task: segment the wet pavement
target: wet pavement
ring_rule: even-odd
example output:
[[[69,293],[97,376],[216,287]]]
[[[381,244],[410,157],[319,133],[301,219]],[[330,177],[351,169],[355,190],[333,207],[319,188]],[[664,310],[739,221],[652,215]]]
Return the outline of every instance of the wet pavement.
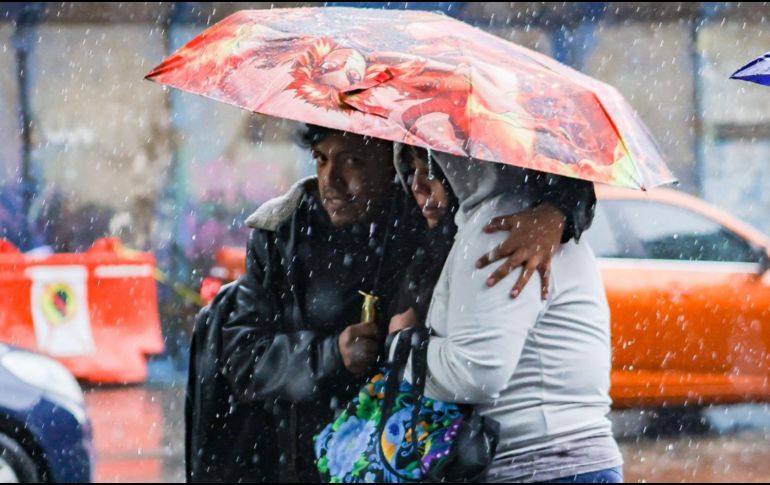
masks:
[[[119,387],[87,390],[86,401],[92,423],[96,455],[95,481],[102,483],[135,483],[150,482],[179,483],[184,482],[184,386],[168,387]]]
[[[671,416],[637,410],[613,412],[612,417],[625,461],[626,482],[770,482],[770,407],[763,405],[738,406],[713,408],[704,413],[706,424],[693,414]],[[98,482],[118,483],[141,482],[184,482],[183,435],[183,386],[162,387],[119,387],[88,390],[86,398],[93,424],[97,459],[95,477]]]
[[[630,482],[712,482],[720,482],[753,483],[770,481],[770,445],[767,432],[753,431],[714,436],[683,436],[676,438],[646,439],[635,442],[621,442],[625,463],[626,480]]]

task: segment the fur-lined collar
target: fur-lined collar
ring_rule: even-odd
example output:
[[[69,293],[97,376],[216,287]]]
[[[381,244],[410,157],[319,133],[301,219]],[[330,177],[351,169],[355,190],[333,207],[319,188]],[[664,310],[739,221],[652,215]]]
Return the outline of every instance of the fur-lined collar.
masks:
[[[254,229],[261,229],[271,231],[276,231],[280,224],[289,219],[298,207],[304,195],[317,185],[317,177],[313,176],[302,179],[297,182],[284,194],[268,201],[264,203],[245,220],[247,226]]]

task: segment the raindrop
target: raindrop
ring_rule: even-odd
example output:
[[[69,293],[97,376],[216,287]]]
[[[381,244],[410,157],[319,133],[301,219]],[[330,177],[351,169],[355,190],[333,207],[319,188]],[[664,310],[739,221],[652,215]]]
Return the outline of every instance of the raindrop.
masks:
[[[434,163],[432,154],[432,150],[431,148],[427,148],[427,154],[428,176],[428,180],[432,181],[436,179],[435,178],[433,163]]]

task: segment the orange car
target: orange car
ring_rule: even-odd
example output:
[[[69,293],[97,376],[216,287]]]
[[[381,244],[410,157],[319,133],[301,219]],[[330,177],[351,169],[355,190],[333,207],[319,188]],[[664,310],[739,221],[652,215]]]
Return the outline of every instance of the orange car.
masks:
[[[613,355],[612,393],[616,407],[732,403],[753,400],[770,401],[770,238],[733,217],[696,198],[668,189],[658,189],[645,193],[605,187],[597,187],[599,202],[594,222],[586,237],[599,258],[612,315]]]
[[[770,238],[733,217],[694,197],[667,188],[641,192],[597,186],[598,204],[594,224],[585,236],[598,256],[611,309],[614,359],[611,391],[616,408],[697,405],[744,402],[753,400],[770,401]],[[218,267],[213,275],[225,279],[238,278],[244,271],[244,249],[224,247],[217,255]]]

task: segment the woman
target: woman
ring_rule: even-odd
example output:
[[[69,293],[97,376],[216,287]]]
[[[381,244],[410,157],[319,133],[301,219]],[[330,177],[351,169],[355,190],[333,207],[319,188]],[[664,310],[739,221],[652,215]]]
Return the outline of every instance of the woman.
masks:
[[[434,166],[434,177],[429,177],[427,155],[410,150],[406,158],[414,170],[410,186],[429,223],[437,228],[453,215],[449,186],[457,198],[455,218],[458,233],[434,288],[429,310],[423,313],[416,302],[413,315],[403,314],[391,320],[391,331],[399,331],[424,313],[426,324],[432,331],[428,347],[428,371],[426,397],[474,405],[480,413],[500,423],[500,440],[495,461],[487,474],[487,481],[622,483],[622,460],[607,417],[610,404],[609,392],[610,354],[609,312],[597,264],[589,246],[569,240],[554,254],[547,299],[542,300],[537,281],[525,286],[517,298],[511,299],[504,285],[486,287],[492,269],[478,269],[473,262],[494,248],[502,239],[499,234],[481,234],[481,228],[494,217],[527,209],[536,203],[543,188],[534,172],[442,154],[435,155],[446,180]],[[421,287],[427,286],[434,272],[422,270]]]
[[[453,217],[458,207],[457,199],[436,166],[436,173],[428,173],[425,150],[410,146],[405,146],[402,152],[399,145],[395,152],[396,168],[400,179],[407,190],[412,192],[416,203],[426,221],[428,228],[422,241],[415,253],[406,274],[395,308],[391,313],[395,315],[390,324],[390,332],[412,325],[416,322],[425,320],[432,293],[444,263],[454,241],[454,237],[457,229]]]

